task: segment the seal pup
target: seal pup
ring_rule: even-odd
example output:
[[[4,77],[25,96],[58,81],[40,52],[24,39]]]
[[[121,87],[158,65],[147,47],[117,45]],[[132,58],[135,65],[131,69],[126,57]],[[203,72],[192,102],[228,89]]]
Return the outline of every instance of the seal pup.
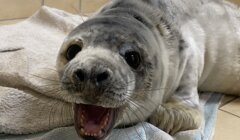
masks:
[[[75,127],[79,136],[87,140],[98,140],[106,138],[113,128],[127,125],[131,125],[143,121],[148,121],[168,133],[172,135],[179,131],[194,129],[199,127],[202,122],[202,115],[198,97],[198,91],[202,91],[219,92],[239,95],[240,91],[239,72],[240,61],[239,56],[240,52],[240,32],[239,9],[227,2],[214,0],[113,0],[92,17],[74,29],[66,38],[59,52],[57,63],[57,68],[63,89],[67,91],[65,101],[73,103],[74,113]]]

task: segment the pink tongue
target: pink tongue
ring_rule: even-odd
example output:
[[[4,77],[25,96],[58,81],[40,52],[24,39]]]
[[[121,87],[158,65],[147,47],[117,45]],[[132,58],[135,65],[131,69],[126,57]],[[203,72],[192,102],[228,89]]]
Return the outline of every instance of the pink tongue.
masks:
[[[98,127],[100,126],[92,122],[88,122],[84,125],[84,129],[88,131],[89,132],[95,133],[99,131],[100,128]]]

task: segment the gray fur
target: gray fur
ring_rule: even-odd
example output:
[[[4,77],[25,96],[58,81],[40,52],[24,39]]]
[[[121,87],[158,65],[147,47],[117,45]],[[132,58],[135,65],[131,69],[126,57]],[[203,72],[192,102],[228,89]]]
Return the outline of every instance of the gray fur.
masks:
[[[75,99],[69,102],[86,103],[119,108],[119,116],[115,125],[118,126],[146,120],[149,118],[150,122],[169,133],[173,134],[179,131],[197,128],[200,126],[202,119],[201,110],[199,106],[198,95],[198,90],[234,93],[240,93],[240,88],[235,87],[234,90],[228,90],[229,86],[224,86],[220,89],[216,87],[219,82],[210,78],[218,78],[226,69],[227,73],[234,73],[235,77],[240,74],[225,68],[229,66],[224,62],[215,62],[222,57],[227,57],[229,62],[239,55],[238,51],[225,54],[224,45],[228,46],[228,49],[237,50],[239,49],[240,40],[236,31],[239,30],[239,19],[236,18],[240,10],[226,2],[212,0],[113,0],[95,15],[72,31],[66,39],[60,51],[57,63],[59,73],[63,83],[72,83],[72,87],[67,87],[63,84]],[[112,73],[110,79],[98,91],[96,86],[91,83],[85,84],[85,90],[79,90],[72,79],[73,72],[79,68],[88,69],[87,71],[93,74],[102,69],[102,67],[106,68]],[[119,52],[126,44],[139,51],[142,57],[142,62],[141,66],[138,70],[134,70],[129,67]],[[82,39],[84,43],[83,49],[74,59],[69,62],[65,59],[65,54],[69,44],[76,39]],[[227,75],[222,75],[221,79],[225,78],[232,83],[239,82],[236,78],[228,78]],[[222,43],[223,47],[213,44],[219,42],[223,37]],[[215,26],[223,27],[220,33]],[[235,60],[233,65],[240,65]],[[216,75],[211,76],[212,72],[217,72]],[[215,12],[213,7],[220,8]],[[213,32],[217,33],[218,38],[214,36]],[[229,38],[229,34],[232,34],[233,38]],[[215,84],[209,85],[213,80]],[[226,20],[228,16],[232,20]],[[231,25],[237,28],[232,29]]]

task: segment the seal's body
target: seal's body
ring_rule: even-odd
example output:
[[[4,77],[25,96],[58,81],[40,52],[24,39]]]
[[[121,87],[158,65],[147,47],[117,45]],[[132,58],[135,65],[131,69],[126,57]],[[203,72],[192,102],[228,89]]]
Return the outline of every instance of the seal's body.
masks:
[[[80,25],[69,34],[64,43],[60,51],[57,62],[58,71],[64,89],[68,91],[65,100],[74,104],[74,110],[75,126],[77,131],[80,136],[86,139],[104,139],[113,127],[119,127],[125,125],[131,125],[140,121],[144,121],[148,120],[153,124],[167,132],[173,134],[181,130],[193,129],[199,127],[202,120],[201,109],[199,105],[198,95],[198,91],[209,91],[233,94],[240,94],[240,84],[239,80],[240,72],[240,21],[239,19],[240,13],[238,8],[226,2],[210,0],[183,0],[179,1],[173,0],[114,0],[103,8],[94,16]]]

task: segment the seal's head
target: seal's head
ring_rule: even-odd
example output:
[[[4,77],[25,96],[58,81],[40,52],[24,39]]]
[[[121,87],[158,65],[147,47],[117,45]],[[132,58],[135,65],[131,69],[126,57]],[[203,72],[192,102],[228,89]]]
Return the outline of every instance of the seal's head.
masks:
[[[57,62],[57,66],[63,89],[67,91],[65,100],[74,104],[74,109],[75,127],[80,137],[87,139],[102,139],[107,136],[112,129],[117,126],[133,124],[147,119],[150,115],[162,101],[162,93],[161,86],[164,86],[164,78],[162,78],[166,73],[164,64],[164,47],[164,43],[157,38],[155,30],[151,24],[147,19],[140,19],[141,15],[134,16],[121,10],[115,10],[119,14],[112,15],[114,11],[108,12],[103,12],[97,16],[88,20],[79,26],[70,33],[61,47]]]

